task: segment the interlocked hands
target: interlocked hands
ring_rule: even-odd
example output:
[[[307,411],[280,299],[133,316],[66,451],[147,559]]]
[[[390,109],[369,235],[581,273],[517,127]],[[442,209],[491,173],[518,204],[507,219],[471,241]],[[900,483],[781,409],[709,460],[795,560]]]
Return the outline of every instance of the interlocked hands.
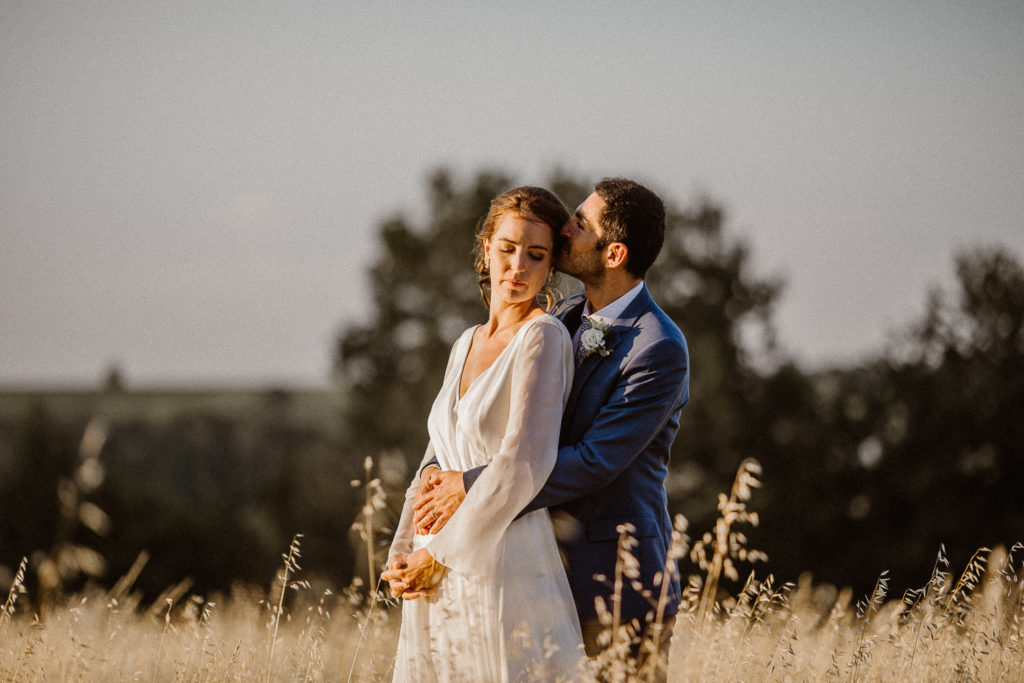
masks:
[[[414,504],[414,526],[418,535],[437,533],[451,518],[466,495],[463,485],[462,472],[454,471],[443,471],[431,466],[422,473]],[[393,597],[399,598],[414,599],[435,593],[446,568],[432,557],[426,548],[421,548],[408,555],[395,555],[390,558],[388,570],[381,577],[389,583]]]

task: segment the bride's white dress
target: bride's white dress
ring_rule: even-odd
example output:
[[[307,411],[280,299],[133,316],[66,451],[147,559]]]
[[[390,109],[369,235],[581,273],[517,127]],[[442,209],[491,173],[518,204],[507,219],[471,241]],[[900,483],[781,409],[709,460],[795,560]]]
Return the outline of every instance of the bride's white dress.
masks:
[[[558,319],[546,314],[527,321],[488,369],[476,378],[460,399],[458,388],[475,329],[467,329],[452,348],[443,384],[427,420],[430,442],[422,464],[435,455],[443,470],[464,470],[488,464],[449,523],[435,536],[413,535],[412,505],[418,483],[418,475],[410,486],[391,554],[427,547],[434,558],[448,568],[435,596],[404,601],[394,681],[459,681],[580,680],[584,664],[579,622],[546,509],[516,517],[543,485],[555,463],[560,422],[573,377],[572,343]]]

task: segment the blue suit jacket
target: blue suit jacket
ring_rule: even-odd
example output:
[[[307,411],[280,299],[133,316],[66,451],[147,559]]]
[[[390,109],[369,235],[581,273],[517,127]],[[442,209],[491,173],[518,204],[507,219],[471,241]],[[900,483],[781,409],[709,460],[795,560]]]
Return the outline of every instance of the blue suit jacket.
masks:
[[[680,412],[688,400],[690,370],[687,344],[678,327],[654,302],[645,286],[605,335],[609,355],[590,354],[577,369],[563,419],[556,465],[549,479],[527,510],[550,508],[581,623],[597,623],[595,598],[601,597],[610,611],[619,536],[616,527],[627,522],[633,525],[637,544],[632,551],[639,563],[640,592],[627,581],[622,594],[622,620],[638,619],[642,624],[660,597],[663,588],[655,584],[655,575],[664,572],[672,531],[665,487],[671,445],[678,429]],[[573,335],[579,326],[585,301],[582,294],[561,301],[553,312]],[[674,572],[666,572],[671,578],[666,616],[677,612],[680,596],[679,580]],[[465,472],[464,481],[468,491],[483,467]]]

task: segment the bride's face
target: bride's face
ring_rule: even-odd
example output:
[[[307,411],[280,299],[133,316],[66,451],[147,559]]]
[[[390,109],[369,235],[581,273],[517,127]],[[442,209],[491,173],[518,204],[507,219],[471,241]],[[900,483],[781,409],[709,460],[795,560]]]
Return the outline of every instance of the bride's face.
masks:
[[[540,291],[553,268],[553,242],[552,231],[547,225],[512,214],[506,214],[498,223],[491,237],[483,242],[489,263],[492,300],[499,299],[508,303],[519,303],[532,300]]]

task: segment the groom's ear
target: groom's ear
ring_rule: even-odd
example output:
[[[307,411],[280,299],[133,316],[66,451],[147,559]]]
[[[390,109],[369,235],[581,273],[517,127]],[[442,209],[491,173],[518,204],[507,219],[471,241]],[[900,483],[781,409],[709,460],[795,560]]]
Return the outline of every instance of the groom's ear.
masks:
[[[604,257],[606,268],[625,268],[628,261],[628,249],[625,244],[618,242],[611,242],[606,246]]]

